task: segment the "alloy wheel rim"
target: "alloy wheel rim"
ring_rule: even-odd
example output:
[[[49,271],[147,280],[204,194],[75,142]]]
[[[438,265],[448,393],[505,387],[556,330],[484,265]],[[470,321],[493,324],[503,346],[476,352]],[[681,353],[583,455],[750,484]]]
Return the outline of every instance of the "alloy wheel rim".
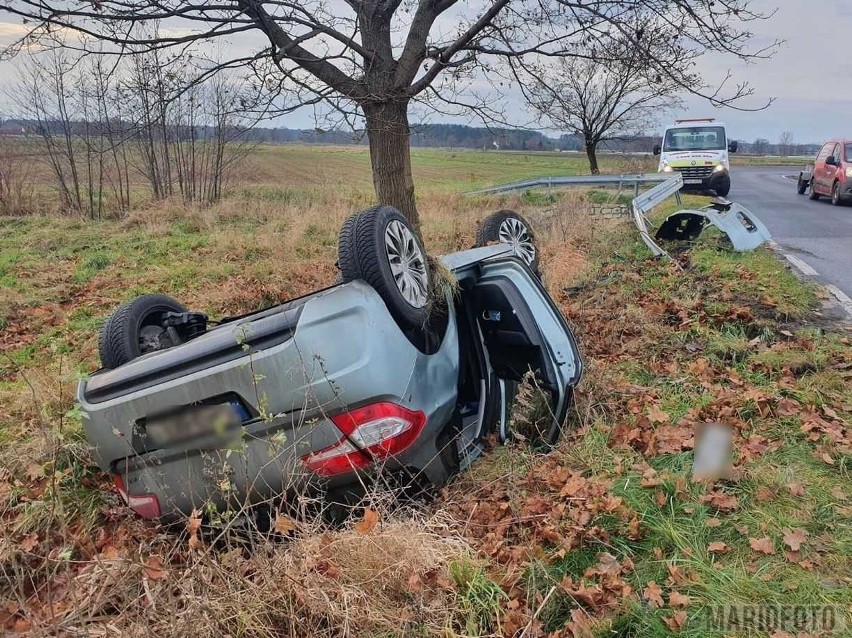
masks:
[[[513,217],[509,217],[502,222],[498,231],[498,238],[500,242],[511,246],[514,254],[519,257],[530,267],[534,261],[536,256],[536,249],[531,236],[526,226],[519,220]]]
[[[408,304],[415,308],[424,308],[428,299],[428,271],[425,257],[411,230],[399,220],[393,220],[388,225],[385,231],[385,244],[387,256],[396,287]]]

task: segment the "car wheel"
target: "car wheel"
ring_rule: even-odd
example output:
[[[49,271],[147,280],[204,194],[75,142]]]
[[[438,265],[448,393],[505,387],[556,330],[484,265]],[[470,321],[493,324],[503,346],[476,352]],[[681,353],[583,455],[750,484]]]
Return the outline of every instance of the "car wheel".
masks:
[[[831,197],[831,201],[832,205],[837,206],[841,206],[841,201],[840,194],[839,183],[835,182],[832,189]]]
[[[539,252],[535,242],[535,237],[532,227],[526,219],[514,211],[508,210],[502,210],[488,216],[481,222],[476,234],[476,246],[480,247],[495,243],[502,243],[510,246],[514,254],[527,264],[533,272],[538,273],[539,261]]]
[[[118,307],[107,320],[100,332],[98,341],[101,363],[104,368],[113,369],[145,354],[175,346],[182,342],[175,330],[161,327],[163,315],[169,312],[186,313],[186,308],[174,299],[164,295],[150,294],[138,297]]]
[[[818,200],[820,196],[817,192],[816,190],[816,186],[814,180],[812,179],[810,183],[810,188],[809,199],[812,200]]]
[[[801,174],[798,179],[797,186],[797,191],[799,195],[803,195],[806,191],[808,187],[808,182],[802,178]]]
[[[391,314],[403,329],[424,327],[427,322],[432,290],[427,256],[417,233],[401,213],[390,206],[378,206],[353,215],[347,219],[340,231],[338,249],[338,264],[344,281],[363,280],[376,290],[382,298]]]

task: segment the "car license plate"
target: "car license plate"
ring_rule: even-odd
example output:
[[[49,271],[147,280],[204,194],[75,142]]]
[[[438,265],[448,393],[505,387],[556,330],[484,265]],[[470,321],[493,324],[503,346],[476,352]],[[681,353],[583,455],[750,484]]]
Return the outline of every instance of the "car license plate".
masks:
[[[684,184],[693,185],[699,185],[703,183],[703,179],[685,179],[683,180]]]
[[[159,448],[176,444],[202,437],[217,435],[223,440],[227,437],[232,438],[233,434],[242,422],[239,406],[227,403],[209,405],[195,406],[177,412],[147,420],[144,427],[147,447]]]

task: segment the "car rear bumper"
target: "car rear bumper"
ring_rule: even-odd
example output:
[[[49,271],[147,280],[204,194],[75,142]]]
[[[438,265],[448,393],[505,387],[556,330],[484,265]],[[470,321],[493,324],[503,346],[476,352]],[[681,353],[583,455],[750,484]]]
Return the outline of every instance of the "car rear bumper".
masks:
[[[102,470],[121,476],[128,495],[156,497],[161,519],[170,520],[200,509],[255,505],[286,493],[313,493],[359,480],[355,472],[324,478],[307,470],[300,458],[333,445],[343,436],[330,417],[354,408],[377,402],[391,402],[426,415],[426,425],[419,439],[395,458],[385,461],[390,469],[407,467],[423,473],[430,483],[441,484],[446,480],[446,471],[439,462],[437,438],[451,420],[456,403],[459,353],[455,317],[451,315],[441,347],[431,356],[420,351],[401,333],[378,294],[366,284],[356,281],[326,291],[305,303],[295,326],[285,340],[258,348],[247,346],[242,354],[175,378],[166,372],[159,383],[146,377],[140,385],[122,389],[126,393],[96,394],[93,399],[84,380],[78,390],[87,437]],[[239,431],[227,436],[221,433],[161,449],[151,449],[145,435],[147,419],[170,408],[193,405],[223,396],[237,396],[249,413]],[[191,342],[147,359],[150,366],[157,356],[179,357],[192,351]]]

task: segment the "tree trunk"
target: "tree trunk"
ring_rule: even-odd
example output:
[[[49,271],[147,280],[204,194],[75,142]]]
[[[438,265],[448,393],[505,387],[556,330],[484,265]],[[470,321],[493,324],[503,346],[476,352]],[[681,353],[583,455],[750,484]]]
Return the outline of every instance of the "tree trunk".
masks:
[[[596,175],[600,173],[598,162],[596,154],[596,150],[597,144],[592,142],[586,142],[586,151],[590,167],[591,174]]]
[[[409,125],[407,115],[408,101],[389,101],[363,105],[369,142],[373,182],[378,203],[395,207],[410,221],[415,228],[419,228],[419,218],[416,207],[410,153]]]

